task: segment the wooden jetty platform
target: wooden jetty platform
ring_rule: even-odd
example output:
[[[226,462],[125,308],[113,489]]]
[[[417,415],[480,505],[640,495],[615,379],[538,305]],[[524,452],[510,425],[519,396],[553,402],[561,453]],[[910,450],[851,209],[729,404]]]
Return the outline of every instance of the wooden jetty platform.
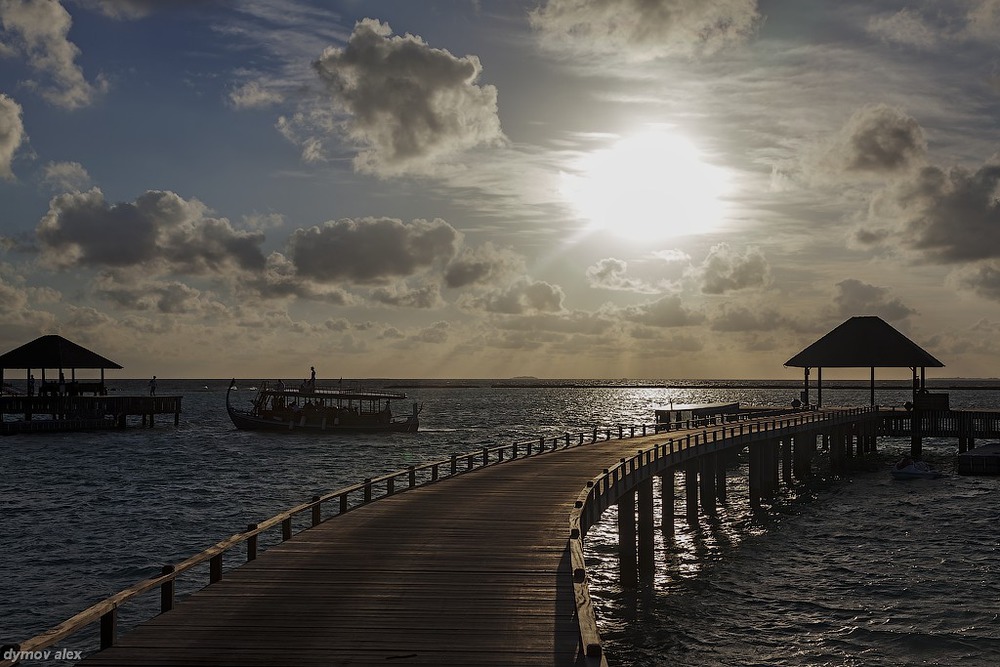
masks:
[[[103,649],[84,660],[82,665],[280,665],[383,664],[387,661],[442,665],[535,664],[539,665],[606,664],[589,595],[582,540],[603,509],[638,497],[627,489],[639,487],[639,548],[623,539],[623,578],[628,586],[629,572],[646,571],[651,560],[651,532],[643,517],[652,512],[652,478],[688,466],[685,474],[697,473],[701,458],[712,461],[689,491],[713,506],[726,477],[718,453],[751,447],[751,493],[761,496],[777,488],[777,476],[768,474],[775,438],[813,433],[811,445],[802,440],[793,461],[801,474],[804,453],[815,452],[818,432],[860,433],[859,424],[874,423],[876,412],[862,408],[855,411],[820,411],[754,418],[752,414],[717,416],[697,424],[674,425],[669,433],[624,428],[493,448],[392,474],[319,497],[235,536],[89,609],[59,627],[19,646],[20,651],[51,645],[100,619]],[[160,588],[163,613],[118,638],[115,626],[119,606],[138,594]],[[211,585],[175,605],[173,589],[177,577],[208,561]],[[247,544],[247,563],[223,574],[222,557],[238,545]],[[257,535],[281,525],[283,543],[257,555]],[[292,518],[311,512],[313,527],[292,536]],[[673,477],[661,492],[673,494]]]
[[[155,416],[164,414],[173,415],[173,424],[178,426],[181,410],[182,396],[118,396],[98,395],[94,396],[46,394],[42,396],[0,396],[0,434],[4,434],[125,428],[129,417],[139,417],[141,425],[151,427],[155,426]]]
[[[849,458],[874,451],[879,432],[902,424],[876,407],[717,415],[680,424],[620,428],[496,447],[410,468],[317,497],[235,535],[95,605],[53,629],[9,649],[31,652],[55,645],[89,625],[100,623],[101,649],[79,663],[88,667],[135,665],[370,665],[391,663],[449,665],[607,665],[590,596],[583,544],[588,530],[609,506],[618,505],[619,579],[626,588],[654,581],[654,530],[671,537],[678,518],[694,524],[726,500],[727,467],[743,452],[749,464],[749,496],[753,506],[794,480],[807,478],[820,445],[829,452],[833,471],[845,470]],[[137,596],[159,589],[162,613],[118,637],[117,609]],[[207,566],[209,585],[177,602],[174,582]],[[282,543],[258,554],[259,535],[280,528]],[[676,474],[683,480],[685,514],[673,516]],[[223,559],[240,558],[235,548],[245,546],[245,562],[224,572]],[[663,499],[661,517],[654,517],[654,481]],[[309,526],[293,535],[293,520],[310,518]]]

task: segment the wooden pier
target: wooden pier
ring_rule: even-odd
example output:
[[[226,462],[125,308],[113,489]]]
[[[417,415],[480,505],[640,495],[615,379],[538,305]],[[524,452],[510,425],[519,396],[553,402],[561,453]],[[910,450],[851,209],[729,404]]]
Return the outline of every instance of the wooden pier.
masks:
[[[10,648],[30,652],[53,646],[93,623],[101,623],[101,649],[80,663],[89,667],[132,665],[383,665],[387,663],[449,665],[607,665],[591,601],[583,545],[588,530],[609,506],[618,504],[619,568],[622,586],[651,585],[656,570],[653,530],[672,536],[676,519],[694,523],[726,501],[727,466],[743,451],[749,464],[749,500],[755,507],[785,484],[810,476],[818,448],[828,449],[835,472],[853,456],[873,451],[887,416],[875,408],[799,411],[782,415],[743,413],[678,424],[658,433],[655,427],[623,427],[485,449],[376,478],[319,497],[255,525],[184,561],[165,565],[162,573],[102,601],[50,631]],[[160,590],[161,614],[120,636],[116,629],[118,608],[140,594]],[[174,582],[207,566],[209,585],[178,603]],[[258,554],[259,535],[281,529],[281,544]],[[685,513],[674,517],[675,475],[682,475]],[[654,518],[653,496],[658,486],[666,511]],[[293,534],[295,519],[309,519],[308,527]],[[246,562],[224,571],[223,559]]]
[[[50,395],[41,396],[0,396],[0,433],[5,434],[62,431],[96,430],[126,427],[128,417],[140,417],[142,426],[154,427],[156,415],[172,414],[174,426],[178,426],[181,410],[182,396],[118,396]]]

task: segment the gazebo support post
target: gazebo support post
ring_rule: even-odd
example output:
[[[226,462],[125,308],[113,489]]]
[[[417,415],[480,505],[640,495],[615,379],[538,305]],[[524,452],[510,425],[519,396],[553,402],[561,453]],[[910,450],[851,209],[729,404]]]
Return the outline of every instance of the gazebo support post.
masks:
[[[875,368],[873,365],[870,369],[870,404],[873,408],[876,404],[875,399]]]
[[[822,367],[817,367],[817,407],[821,408],[823,404],[822,399]]]
[[[808,408],[809,404],[809,383],[810,367],[806,366],[808,367],[804,367],[804,385],[802,393],[802,402],[804,408]]]

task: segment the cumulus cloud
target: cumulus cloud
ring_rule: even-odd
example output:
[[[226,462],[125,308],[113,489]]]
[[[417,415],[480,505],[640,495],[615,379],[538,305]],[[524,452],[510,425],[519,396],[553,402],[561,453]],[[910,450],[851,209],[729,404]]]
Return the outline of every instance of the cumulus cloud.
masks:
[[[899,322],[918,312],[904,304],[900,299],[892,297],[888,289],[876,286],[854,279],[846,279],[836,284],[837,290],[833,300],[839,316],[848,317],[862,315],[875,315],[887,320]]]
[[[237,109],[260,108],[283,102],[283,96],[274,89],[267,87],[256,81],[250,81],[230,90],[228,98],[231,105]],[[278,122],[287,123],[287,120]]]
[[[923,49],[934,49],[940,41],[940,34],[920,13],[909,8],[905,8],[893,14],[883,14],[871,17],[866,28],[869,33],[878,37],[887,42],[900,44]]]
[[[530,14],[531,25],[539,32],[545,45],[575,53],[612,54],[643,60],[676,54],[685,55],[710,54],[744,41],[753,35],[762,19],[755,0],[721,0],[710,2],[698,0],[549,0]]]
[[[506,314],[558,313],[563,310],[564,293],[561,287],[542,281],[534,281],[527,279],[522,279],[504,288],[471,298],[466,302],[472,307],[493,313]]]
[[[489,241],[476,248],[463,248],[460,254],[447,266],[444,276],[446,286],[450,288],[458,288],[476,284],[495,284],[499,282],[506,282],[513,277],[524,273],[525,267],[523,258],[511,249],[498,247]]]
[[[848,175],[881,176],[903,172],[923,163],[926,157],[927,145],[922,129],[917,121],[900,110],[884,104],[862,107],[853,114],[842,129],[826,156],[826,161],[834,170]]]
[[[21,106],[8,96],[0,93],[0,179],[9,180],[14,180],[15,177],[11,167],[15,154],[25,138]]]
[[[403,284],[394,284],[390,286],[375,288],[371,293],[371,300],[386,305],[415,308],[435,308],[444,304],[440,294],[440,286],[434,283],[413,287]]]
[[[1000,262],[994,261],[986,261],[960,267],[949,276],[949,282],[956,287],[969,290],[987,299],[1000,302]]]
[[[1000,207],[997,200],[1000,177],[1000,163],[992,163],[973,171],[958,166],[946,171],[935,166],[924,167],[909,178],[899,181],[875,196],[869,210],[869,220],[855,237],[860,244],[890,244],[910,251],[924,261],[943,264],[1000,258]]]
[[[650,303],[627,307],[621,310],[621,314],[625,319],[639,324],[663,328],[687,326],[702,323],[705,319],[704,315],[686,308],[678,295],[669,295]]]
[[[456,255],[461,233],[442,219],[426,220],[418,219],[406,224],[395,218],[363,218],[332,221],[306,229],[298,229],[290,236],[288,254],[300,276],[322,282],[345,281],[362,284],[386,283],[393,278],[409,276],[420,270],[436,265],[444,266]]]
[[[107,89],[107,82],[99,76],[95,85],[86,80],[80,67],[75,61],[81,51],[67,38],[72,22],[70,15],[58,1],[0,0],[0,24],[7,39],[7,45],[16,53],[24,56],[31,68],[45,77],[46,81],[26,81],[25,85],[38,89],[45,99],[58,106],[73,109],[91,104],[98,93]]]
[[[335,305],[350,305],[356,302],[354,297],[340,287],[317,283],[299,275],[293,262],[283,254],[274,251],[267,258],[263,272],[248,277],[239,285],[243,290],[267,299],[300,298],[323,302]]]
[[[477,56],[456,57],[446,50],[432,48],[416,35],[393,36],[390,26],[375,19],[358,21],[345,48],[328,47],[313,65],[338,110],[348,116],[344,125],[348,139],[362,149],[353,162],[358,171],[384,176],[424,172],[443,156],[484,144],[497,144],[503,140],[497,109],[497,92],[495,86],[475,84],[483,69]]]
[[[227,219],[207,217],[207,208],[196,200],[186,200],[169,191],[148,191],[131,203],[109,204],[98,187],[88,191],[60,195],[52,199],[47,213],[36,228],[36,237],[44,257],[54,266],[66,268],[76,266],[124,268],[141,266],[145,270],[161,270],[196,274],[221,273],[231,269],[258,270],[264,268],[265,260],[259,246],[264,241],[261,233],[234,229]]]
[[[44,170],[43,182],[54,190],[82,190],[91,184],[90,176],[86,169],[78,162],[50,162],[45,165]]]
[[[770,266],[761,250],[754,247],[748,247],[741,253],[733,249],[726,243],[721,243],[712,247],[701,266],[694,269],[691,274],[701,282],[701,292],[708,294],[723,294],[727,292],[745,289],[763,287],[770,283]]]
[[[616,258],[604,258],[586,269],[586,277],[590,286],[594,288],[652,294],[664,291],[665,286],[655,286],[627,275],[627,262]]]

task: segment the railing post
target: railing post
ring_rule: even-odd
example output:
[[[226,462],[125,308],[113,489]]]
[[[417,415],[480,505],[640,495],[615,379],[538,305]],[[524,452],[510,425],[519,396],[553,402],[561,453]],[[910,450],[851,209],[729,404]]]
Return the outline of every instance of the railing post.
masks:
[[[366,503],[371,502],[372,496],[372,482],[371,478],[364,478],[363,501]]]
[[[408,478],[409,488],[414,488],[416,484],[415,466],[412,465],[408,467],[408,473],[409,471]]]
[[[622,439],[623,437],[623,426],[619,424],[618,429],[618,439]]]
[[[291,516],[282,520],[281,525],[282,537],[282,541],[287,541],[291,539],[292,533],[292,523]]]
[[[512,446],[512,454],[511,458],[515,460],[518,456],[518,443],[514,442]]]
[[[565,434],[565,439],[566,447],[569,447],[570,445],[570,435],[567,431]]]
[[[579,444],[583,445],[582,444],[584,443],[584,435],[581,431],[579,434]]]
[[[539,438],[539,453],[541,453],[545,451],[545,447],[544,443],[545,439],[544,436],[543,436]]]
[[[100,641],[101,651],[114,646],[116,638],[117,626],[117,605],[109,611],[102,615],[100,621]]]
[[[489,452],[488,448],[484,447],[482,451],[482,457],[483,455],[482,464],[485,468],[489,463]]]
[[[339,496],[339,513],[342,514],[346,513],[348,510],[348,497],[346,493],[344,493]]]
[[[169,611],[173,608],[174,604],[175,590],[175,580],[173,578],[163,582],[160,587],[161,591],[161,613]],[[176,570],[173,564],[169,564],[162,566],[161,575],[167,575],[171,574]]]
[[[312,500],[314,504],[312,508],[312,526],[318,526],[322,521],[321,496],[315,495]],[[289,521],[289,529],[292,527]]]
[[[222,567],[223,561],[223,554],[220,553],[214,556],[210,560],[210,584],[215,583],[221,580],[223,575]]]
[[[255,534],[248,537],[247,542],[247,562],[249,562],[256,559],[258,547],[258,535]],[[255,530],[259,527],[257,523],[252,523],[247,525],[247,531],[250,532]],[[167,574],[166,568],[163,574]]]
[[[437,481],[438,479],[439,474],[438,465],[436,462],[432,467],[431,480],[433,481]]]
[[[592,443],[597,441],[598,428],[595,426],[593,429]]]
[[[451,457],[451,475],[455,475],[457,472],[457,455],[453,454]]]
[[[474,455],[471,454],[467,456],[466,464],[467,462],[467,470],[472,470],[474,466]]]

